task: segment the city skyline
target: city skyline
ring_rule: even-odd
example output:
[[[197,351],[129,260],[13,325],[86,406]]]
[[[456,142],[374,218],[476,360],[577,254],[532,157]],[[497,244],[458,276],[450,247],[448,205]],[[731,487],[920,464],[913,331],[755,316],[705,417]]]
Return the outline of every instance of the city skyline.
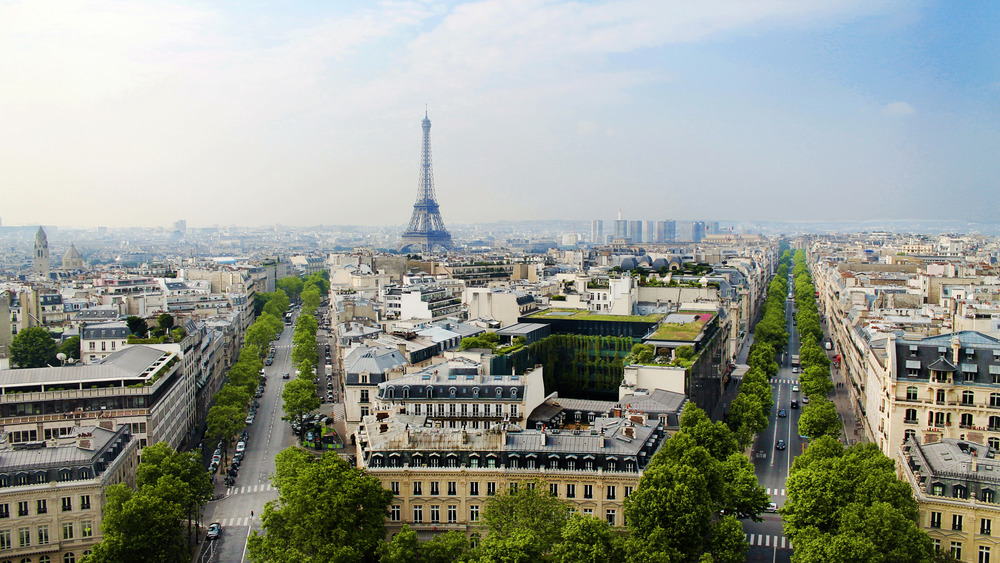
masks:
[[[418,126],[426,103],[435,122],[436,189],[451,225],[507,220],[610,219],[615,207],[631,220],[673,219],[839,221],[906,218],[987,221],[998,207],[998,116],[997,30],[988,6],[964,6],[960,14],[946,3],[836,2],[817,7],[795,3],[522,3],[476,2],[440,5],[400,3],[333,8],[317,3],[243,6],[221,4],[15,3],[0,6],[0,81],[0,114],[8,134],[0,137],[0,173],[5,185],[4,225],[130,226],[187,220],[191,227],[222,224],[356,224],[406,226],[419,165]]]

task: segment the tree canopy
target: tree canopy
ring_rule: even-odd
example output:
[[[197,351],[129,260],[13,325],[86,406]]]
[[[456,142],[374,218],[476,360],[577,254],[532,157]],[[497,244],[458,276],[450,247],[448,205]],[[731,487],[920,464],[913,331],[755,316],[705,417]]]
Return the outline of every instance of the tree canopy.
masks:
[[[56,358],[57,344],[45,327],[30,327],[22,330],[14,336],[10,345],[10,352],[11,360],[18,368],[35,368],[49,366],[55,366],[59,364]]]
[[[276,472],[273,481],[279,492],[279,499],[266,503],[260,522],[265,533],[253,532],[248,543],[249,560],[273,563],[329,562],[346,563],[374,560],[381,547],[385,536],[385,516],[393,494],[382,487],[377,479],[351,466],[334,453],[325,453],[318,458],[293,446],[276,455]]]
[[[785,533],[795,545],[796,559],[803,561],[845,561],[912,562],[931,561],[933,550],[929,537],[917,524],[918,509],[909,485],[897,478],[893,461],[880,452],[875,444],[861,444],[846,448],[832,437],[824,436],[813,441],[804,453],[795,459],[787,483],[788,500],[781,510]]]

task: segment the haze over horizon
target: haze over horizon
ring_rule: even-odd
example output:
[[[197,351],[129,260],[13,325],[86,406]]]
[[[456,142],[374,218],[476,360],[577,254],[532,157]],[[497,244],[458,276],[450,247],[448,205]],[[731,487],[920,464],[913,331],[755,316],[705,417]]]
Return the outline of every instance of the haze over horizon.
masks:
[[[532,219],[611,219],[619,207],[628,219],[704,218],[755,221],[856,221],[905,218],[993,221],[1000,209],[1000,62],[1000,20],[990,3],[872,1],[662,2],[485,1],[462,3],[390,2],[371,4],[192,2],[126,3],[99,0],[85,4],[55,0],[0,3],[0,163],[5,225],[129,226],[187,220],[189,225],[407,224],[416,194],[421,122],[428,105],[438,200],[446,224]]]

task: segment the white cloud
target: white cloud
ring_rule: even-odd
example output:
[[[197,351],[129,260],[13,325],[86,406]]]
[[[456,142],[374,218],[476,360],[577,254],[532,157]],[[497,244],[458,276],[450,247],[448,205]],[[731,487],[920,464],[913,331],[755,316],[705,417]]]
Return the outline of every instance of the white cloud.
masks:
[[[908,116],[915,113],[915,108],[910,104],[904,101],[896,101],[888,104],[883,107],[883,112],[890,116],[899,117]]]

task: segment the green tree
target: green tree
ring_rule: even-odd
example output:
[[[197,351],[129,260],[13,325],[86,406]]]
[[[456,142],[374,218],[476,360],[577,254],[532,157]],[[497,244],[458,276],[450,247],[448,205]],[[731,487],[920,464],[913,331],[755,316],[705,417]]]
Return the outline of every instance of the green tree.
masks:
[[[137,316],[128,316],[125,321],[132,335],[133,334],[142,337],[146,336],[149,330],[148,324],[146,320]]]
[[[279,492],[278,500],[267,502],[261,519],[264,533],[252,532],[248,542],[248,555],[251,560],[272,563],[298,563],[304,561],[349,563],[373,560],[385,537],[385,518],[392,495],[391,491],[382,488],[378,480],[351,466],[334,453],[325,453],[319,458],[293,446],[276,455],[276,470],[273,482]]]
[[[190,555],[187,551],[179,522],[182,515],[181,508],[176,504],[165,500],[151,491],[134,492],[122,483],[107,488],[101,525],[102,541],[95,545],[91,554],[82,559],[82,563],[177,563],[190,561]]]
[[[57,344],[46,328],[40,327],[30,327],[22,330],[13,337],[10,346],[11,361],[20,368],[34,368],[59,365],[56,358]]]
[[[416,533],[408,525],[404,524],[403,528],[396,534],[392,538],[390,542],[384,544],[379,559],[380,563],[418,563],[422,561],[421,552],[421,545]]]
[[[285,386],[282,392],[283,405],[283,409],[285,413],[284,420],[300,422],[303,415],[311,412],[319,407],[321,403],[316,393],[316,387],[313,381],[301,378],[296,378],[289,381]]]
[[[836,437],[840,432],[842,426],[834,403],[825,399],[813,400],[805,406],[799,421],[800,434],[814,438],[822,436],[831,436]]]
[[[308,307],[314,309],[319,307],[321,299],[319,288],[314,285],[304,290],[301,294],[301,299],[304,307]]]
[[[470,551],[470,546],[469,541],[465,534],[458,531],[453,530],[446,533],[437,535],[431,540],[422,544],[421,549],[421,553],[424,563],[449,563],[460,561]]]
[[[574,513],[564,527],[561,534],[562,540],[554,546],[552,551],[555,561],[562,563],[615,563],[624,560],[623,544],[607,522],[590,516],[584,516]]]
[[[173,316],[168,313],[161,313],[157,318],[157,324],[158,328],[164,332],[169,330],[174,327],[174,320]]]
[[[874,444],[861,444],[846,448],[829,435],[814,440],[804,453],[795,459],[787,482],[788,500],[781,510],[785,532],[796,547],[796,558],[805,561],[929,561],[934,553],[926,533],[917,527],[918,510],[909,485],[897,478],[894,461],[882,454]]]
[[[304,286],[303,280],[295,276],[290,276],[277,280],[276,284],[287,296],[292,301],[297,301]]]
[[[223,440],[227,442],[245,427],[245,410],[235,405],[214,405],[209,410],[207,414],[206,425],[206,435],[212,440]]]
[[[758,397],[743,393],[739,393],[730,406],[730,410],[727,416],[727,425],[733,430],[742,450],[752,443],[754,435],[761,430],[767,427],[768,421]]]
[[[741,523],[732,515],[726,515],[713,528],[710,541],[711,549],[709,553],[713,563],[741,563],[745,561],[746,553],[748,546]]]
[[[164,441],[144,448],[141,462],[136,471],[136,482],[138,488],[151,487],[159,494],[163,495],[164,500],[178,504],[186,514],[188,523],[188,531],[189,543],[193,535],[191,527],[192,522],[196,521],[200,508],[211,499],[213,488],[209,477],[196,453],[192,452],[178,452],[169,447]],[[170,479],[177,480],[171,483]]]
[[[481,558],[487,556],[492,560],[501,555],[508,561],[525,561],[549,552],[560,539],[562,531],[568,519],[568,508],[565,502],[543,490],[543,483],[537,483],[532,488],[523,483],[514,490],[500,492],[488,500],[483,511],[483,525],[489,533],[481,542]]]
[[[80,360],[80,340],[79,336],[74,336],[67,339],[59,345],[58,352],[65,354],[67,358],[71,358],[76,360]]]

